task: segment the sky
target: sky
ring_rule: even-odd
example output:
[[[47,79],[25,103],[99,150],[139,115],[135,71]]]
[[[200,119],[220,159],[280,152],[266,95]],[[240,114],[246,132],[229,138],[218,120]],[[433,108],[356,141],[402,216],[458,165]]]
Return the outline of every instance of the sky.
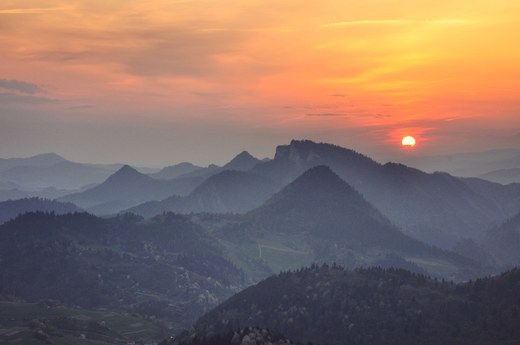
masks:
[[[90,162],[122,162],[139,165],[162,166],[189,160],[197,164],[224,163],[244,149],[261,158],[273,156],[276,145],[286,144],[293,138],[328,142],[354,149],[382,161],[395,160],[412,155],[428,155],[485,150],[504,147],[520,148],[520,2],[516,0],[395,0],[331,1],[281,0],[156,0],[152,1],[112,0],[101,1],[1,0],[0,5],[0,157],[28,156],[45,152],[55,152],[75,161]],[[418,144],[412,149],[403,149],[399,143],[404,135],[414,135]]]

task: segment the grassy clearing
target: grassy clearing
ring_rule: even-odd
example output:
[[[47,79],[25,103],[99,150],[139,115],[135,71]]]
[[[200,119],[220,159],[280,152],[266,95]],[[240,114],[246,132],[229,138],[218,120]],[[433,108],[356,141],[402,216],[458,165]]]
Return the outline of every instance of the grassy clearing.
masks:
[[[97,322],[103,322],[111,330],[131,340],[159,340],[165,336],[164,331],[155,323],[136,317],[115,312],[79,309],[60,305],[55,302],[40,302],[36,303],[16,302],[9,302],[1,301],[0,306],[0,344],[43,344],[44,340],[39,340],[34,337],[34,331],[30,326],[30,322],[35,319],[44,320],[53,320],[62,317],[72,318],[86,322],[92,321]],[[80,344],[90,345],[113,344],[118,341],[107,336],[105,340],[80,339],[81,331],[56,328],[61,335],[51,335],[49,340],[54,344]]]
[[[408,257],[406,259],[414,263],[427,271],[443,276],[449,276],[455,274],[459,269],[454,265],[448,262],[439,259],[427,258],[416,258]]]

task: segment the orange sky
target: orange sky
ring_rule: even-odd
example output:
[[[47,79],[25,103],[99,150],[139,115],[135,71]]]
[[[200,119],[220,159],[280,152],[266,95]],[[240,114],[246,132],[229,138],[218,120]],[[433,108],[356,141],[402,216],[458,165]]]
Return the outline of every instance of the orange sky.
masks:
[[[105,1],[1,0],[0,5],[0,150],[0,157],[61,150],[62,154],[98,161],[111,161],[114,157],[149,164],[193,158],[199,162],[224,161],[238,150],[247,149],[260,156],[272,153],[275,145],[285,143],[291,138],[309,138],[351,147],[385,160],[401,155],[399,144],[403,135],[412,134],[419,140],[415,153],[429,154],[453,151],[474,151],[493,147],[520,146],[520,44],[520,4],[517,0],[435,1],[357,1],[235,0]],[[148,153],[159,146],[154,157]]]

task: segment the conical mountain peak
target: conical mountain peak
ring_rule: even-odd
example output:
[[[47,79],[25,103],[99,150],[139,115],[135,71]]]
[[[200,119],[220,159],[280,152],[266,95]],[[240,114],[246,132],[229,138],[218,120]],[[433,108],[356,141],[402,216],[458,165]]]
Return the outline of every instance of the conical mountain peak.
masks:
[[[36,155],[32,157],[29,158],[33,159],[43,159],[59,161],[65,161],[66,159],[55,153],[51,152],[49,153],[44,153]]]
[[[344,203],[351,203],[352,199],[356,199],[356,203],[361,203],[370,206],[359,193],[343,180],[327,166],[320,165],[312,168],[303,173],[303,174],[276,194],[261,207],[283,210],[289,208],[293,211],[298,209],[302,212],[310,211],[325,208],[335,207]]]
[[[241,153],[236,156],[222,168],[225,170],[233,170],[246,171],[251,169],[262,161],[256,158],[246,151],[242,151]]]
[[[313,233],[319,236],[334,238],[356,238],[356,241],[368,242],[370,237],[381,243],[391,234],[396,235],[397,231],[385,217],[360,195],[357,191],[344,181],[327,166],[316,166],[307,171],[272,197],[263,205],[249,213],[251,219],[260,223],[264,229],[271,232],[296,233]]]
[[[107,183],[118,181],[130,181],[147,180],[151,178],[141,173],[132,167],[128,165],[124,165],[108,178],[105,182],[105,183],[109,182]]]
[[[292,184],[296,185],[301,184],[308,184],[310,183],[320,185],[320,186],[341,185],[345,187],[350,187],[346,182],[341,179],[338,175],[331,170],[331,168],[325,165],[319,165],[309,169],[293,182]]]
[[[254,158],[249,152],[244,150],[245,151],[243,151],[236,156],[235,158]]]
[[[337,241],[348,241],[349,245],[367,248],[383,248],[391,250],[410,251],[414,248],[421,248],[421,250],[428,250],[425,246],[403,234],[382,214],[374,207],[359,193],[327,166],[317,166],[308,170],[272,197],[261,206],[248,214],[248,221],[257,224],[257,231],[270,233],[285,234],[296,234],[306,236],[312,236]]]
[[[137,170],[129,165],[126,164],[122,166],[115,174],[124,175],[135,174],[133,175],[140,174]]]

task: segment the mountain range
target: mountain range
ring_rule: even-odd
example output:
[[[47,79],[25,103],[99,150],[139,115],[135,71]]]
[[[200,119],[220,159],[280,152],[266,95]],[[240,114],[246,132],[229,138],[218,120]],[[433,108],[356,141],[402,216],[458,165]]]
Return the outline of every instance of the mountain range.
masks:
[[[162,187],[162,193],[155,193],[150,182],[150,192],[138,191],[139,196],[126,204],[112,200],[107,197],[99,197],[89,205],[84,201],[77,200],[81,195],[60,199],[66,201],[77,202],[79,206],[100,214],[106,214],[127,209],[150,217],[165,211],[186,212],[244,212],[258,206],[258,202],[246,204],[242,207],[231,206],[222,200],[243,200],[249,198],[251,189],[236,187],[233,193],[221,194],[225,187],[215,187],[215,193],[196,193],[200,198],[188,195],[207,178],[209,183],[217,183],[217,177],[211,181],[211,177],[235,167],[242,171],[266,178],[278,187],[286,185],[307,170],[318,165],[326,165],[358,191],[393,223],[408,234],[424,242],[448,249],[454,248],[460,240],[470,239],[480,242],[487,230],[496,226],[520,210],[520,185],[505,186],[476,178],[458,178],[445,173],[425,173],[419,170],[395,163],[379,164],[368,157],[351,150],[328,144],[322,144],[309,141],[293,141],[288,145],[278,146],[273,160],[261,161],[244,152],[223,167],[200,168],[169,181],[176,181],[177,188]],[[104,193],[117,200],[128,199],[125,195],[117,196],[117,190]],[[90,198],[96,199],[95,194],[100,193],[104,187],[87,192]],[[264,194],[263,200],[278,189],[270,187]],[[181,183],[180,178],[188,179],[189,183]],[[136,189],[136,186],[128,186],[125,190]],[[135,207],[139,202],[146,204]],[[241,178],[235,177],[238,184]]]
[[[520,168],[510,168],[508,169],[503,169],[493,170],[479,176],[480,178],[494,182],[505,184],[520,183]]]
[[[183,162],[178,164],[166,167],[155,173],[149,174],[149,176],[158,179],[166,179],[166,180],[175,178],[180,176],[198,171],[205,168],[200,167],[188,162]]]
[[[520,185],[506,186],[478,179],[468,178],[461,179],[445,173],[437,173],[429,174],[400,164],[390,163],[382,165],[365,156],[354,151],[337,146],[309,141],[293,141],[288,145],[278,146],[274,160],[257,165],[250,171],[270,178],[282,184],[287,184],[308,169],[318,165],[327,165],[345,181],[357,190],[370,202],[402,230],[420,240],[445,248],[452,248],[460,239],[467,238],[480,240],[488,229],[499,224],[504,220],[518,212],[520,205]]]
[[[123,212],[129,212],[149,217],[165,212],[186,213],[198,213],[202,212],[215,213],[243,213],[253,209],[259,206],[277,191],[280,189],[280,185],[269,179],[255,174],[240,171],[230,170],[225,170],[209,177],[192,191],[188,196],[182,197],[175,195],[160,201],[151,201],[129,209]]]
[[[426,245],[402,232],[355,190],[329,168],[324,166],[318,166],[308,170],[259,207],[231,221],[223,222],[214,236],[228,243],[233,243],[235,248],[248,247],[242,244],[253,241],[256,245],[247,253],[244,249],[240,249],[241,254],[262,259],[274,273],[283,270],[296,268],[315,262],[335,262],[347,267],[354,267],[370,265],[387,265],[389,260],[396,266],[436,275],[461,279],[466,275],[474,275],[482,268],[477,264],[451,253]]]
[[[498,170],[504,170],[520,168],[520,150],[516,149],[495,149],[481,152],[477,152],[455,153],[443,155],[429,156],[413,156],[400,160],[406,165],[420,169],[426,172],[444,171],[456,176],[469,177],[475,177],[484,176],[489,173]],[[519,179],[513,182],[520,182]]]
[[[101,182],[118,169],[122,165],[112,164],[103,165],[97,164],[87,164],[71,162],[60,156],[52,153],[25,158],[0,159],[0,181],[5,181],[14,183],[18,185],[20,189],[32,191],[52,187],[65,190],[74,190],[79,189],[87,185]]]
[[[130,207],[152,200],[160,200],[172,195],[183,195],[190,192],[196,186],[204,180],[202,178],[192,177],[180,177],[170,180],[165,180],[155,179],[147,175],[141,173],[126,164],[101,184],[81,192],[67,195],[58,199],[60,201],[71,202],[94,214],[103,214],[101,215],[113,214]]]
[[[198,186],[207,179],[219,173],[224,173],[223,177],[208,181],[203,188],[217,198],[227,199],[225,195],[218,195],[218,190],[223,191],[224,186],[216,187],[217,192],[207,190],[214,181],[220,181],[230,187],[232,177],[225,171],[234,170],[242,171],[249,169],[261,161],[244,151],[222,167],[211,165],[206,168],[202,168],[188,163],[167,167],[155,174],[146,175],[127,165],[123,166],[116,172],[108,177],[103,183],[81,192],[68,195],[59,198],[60,201],[72,202],[90,212],[99,215],[115,214],[143,203],[149,203],[142,206],[143,214],[150,215],[159,214],[166,210],[174,210],[180,212],[234,212],[252,208],[257,205],[256,199],[262,200],[261,195],[274,188],[270,186],[264,191],[259,191],[261,196],[255,197],[256,191],[245,186],[242,193],[230,195],[227,201],[213,199],[207,202],[204,198],[204,192],[198,191],[192,196],[188,198],[181,198],[189,195]],[[248,179],[244,177],[237,177],[237,183],[236,188],[241,189],[240,183],[250,184],[254,176]],[[260,185],[266,186],[269,182],[261,181]],[[161,204],[156,201],[167,199]],[[140,212],[138,207],[135,212]],[[262,180],[259,176],[256,180]]]
[[[225,165],[201,167],[186,162],[146,173],[126,165],[117,167],[104,181],[54,200],[28,199],[0,202],[0,244],[0,306],[34,321],[29,325],[0,318],[0,328],[19,327],[24,336],[10,338],[0,333],[0,342],[26,342],[27,333],[58,341],[57,328],[69,339],[81,330],[100,343],[157,341],[157,337],[136,326],[145,338],[131,336],[133,325],[145,325],[162,335],[190,327],[196,319],[244,287],[266,280],[238,294],[199,320],[193,331],[175,339],[174,344],[272,343],[275,339],[287,344],[287,337],[296,341],[335,344],[341,341],[363,344],[491,344],[491,339],[516,341],[519,337],[514,324],[519,309],[513,292],[518,285],[518,270],[497,274],[520,263],[520,184],[504,185],[472,177],[455,177],[443,172],[428,173],[396,163],[381,164],[352,150],[329,144],[293,140],[290,144],[278,146],[273,160],[260,160],[243,151]],[[108,313],[121,313],[125,321],[114,329],[104,326],[98,312],[93,323],[75,317],[101,308]],[[35,172],[67,165],[61,157],[52,154],[29,159]],[[44,319],[38,304],[49,299],[63,307],[64,318]],[[0,173],[23,167],[18,160],[1,160]],[[0,187],[16,192],[21,184],[0,179]],[[474,279],[490,274],[494,278]]]
[[[498,226],[520,210],[520,183],[506,186],[476,178],[458,178],[445,173],[425,173],[419,170],[395,163],[380,164],[368,157],[348,149],[328,144],[293,140],[290,144],[277,147],[274,159],[261,161],[244,151],[222,167],[212,166],[201,168],[187,163],[163,169],[161,176],[166,177],[169,170],[174,179],[159,179],[139,172],[128,166],[122,167],[100,184],[80,192],[59,197],[58,201],[71,202],[93,214],[104,215],[130,211],[149,217],[169,211],[180,213],[245,213],[259,206],[276,192],[312,167],[325,165],[356,190],[376,209],[388,218],[396,227],[420,241],[446,249],[460,248],[459,244],[470,240],[481,244],[488,230]],[[59,156],[51,155],[51,162],[59,161]],[[22,197],[27,195],[12,195]]]

